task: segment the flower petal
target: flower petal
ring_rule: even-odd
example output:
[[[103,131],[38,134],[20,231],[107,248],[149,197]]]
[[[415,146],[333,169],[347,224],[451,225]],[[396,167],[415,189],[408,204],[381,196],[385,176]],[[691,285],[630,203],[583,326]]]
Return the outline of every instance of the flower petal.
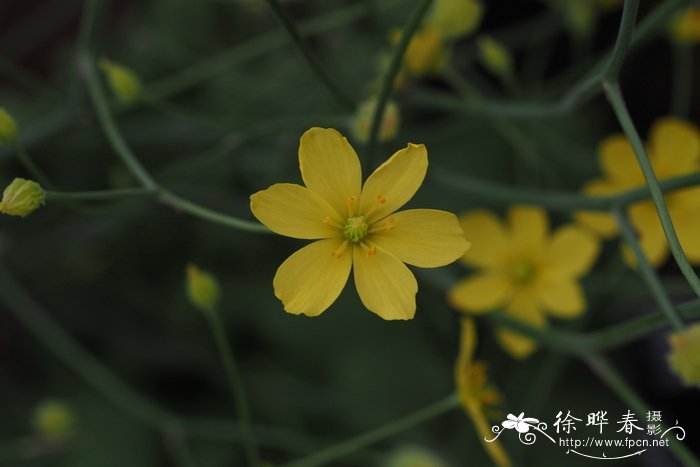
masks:
[[[473,275],[459,282],[448,294],[448,299],[452,306],[460,310],[470,312],[488,312],[502,305],[512,292],[512,286],[505,276],[500,274],[487,272],[487,273]]]
[[[537,295],[549,313],[558,318],[568,319],[577,317],[585,311],[586,303],[583,291],[580,285],[577,281],[560,277],[550,273],[547,277],[542,279],[535,289]]]
[[[357,290],[363,304],[368,309],[386,320],[403,320],[412,319],[416,309],[415,298],[418,288],[414,275],[399,259],[379,246],[375,246],[373,251],[369,252],[356,244],[353,249],[354,278]]]
[[[343,236],[341,230],[323,221],[327,218],[339,225],[342,223],[341,219],[327,203],[317,195],[305,187],[294,184],[276,184],[267,189],[257,192],[250,197],[250,204],[251,210],[255,217],[274,232],[285,236],[302,239],[315,239],[337,237]]]
[[[361,190],[361,182],[362,178],[360,163],[356,153],[347,140],[337,131],[333,129],[311,128],[302,135],[299,148],[299,161],[302,177],[305,185],[332,206],[341,217],[347,217],[348,211],[348,199],[354,196],[359,197]]]
[[[537,251],[542,249],[548,240],[549,223],[546,211],[538,207],[520,206],[516,206],[509,209],[508,216],[510,227],[512,232],[513,240],[517,246],[528,251]]]
[[[528,292],[521,291],[515,294],[506,308],[506,312],[509,316],[519,319],[527,324],[541,328],[547,326],[547,320],[536,299]],[[498,328],[496,331],[496,336],[502,347],[515,358],[522,359],[529,357],[539,346],[535,340],[518,333],[505,328]]]
[[[346,284],[352,265],[352,255],[348,247],[340,255],[336,254],[343,243],[343,239],[323,239],[310,244],[291,255],[278,269],[273,281],[275,295],[283,302],[285,311],[294,314],[303,314],[309,316],[318,316],[330,306],[337,298]]]
[[[558,276],[577,278],[585,274],[592,266],[597,258],[600,251],[600,241],[591,233],[583,228],[572,225],[568,225],[560,228],[553,234],[551,242],[548,247],[546,265],[547,269]]]
[[[644,185],[644,178],[631,145],[624,135],[618,134],[607,138],[599,145],[599,157],[603,172],[609,180],[614,181],[626,188],[638,187]]]
[[[681,244],[684,251],[690,262],[694,264],[700,263],[700,188],[693,188],[680,191],[671,195],[673,197],[671,215]]]
[[[451,263],[460,258],[471,245],[466,240],[463,232],[455,215],[446,211],[423,209],[415,209],[396,213],[377,223],[376,227],[381,228],[386,221],[393,227],[371,234],[369,240],[387,250],[403,262],[416,266],[426,268],[440,267]]]
[[[618,227],[613,215],[604,212],[588,211],[580,211],[575,214],[575,217],[578,222],[604,238],[611,238],[619,232]],[[586,194],[596,196],[613,195],[626,189],[606,180],[593,180],[584,186],[582,191]]]
[[[463,230],[474,246],[463,256],[462,260],[468,265],[485,268],[494,268],[500,266],[502,262],[506,251],[508,251],[508,239],[501,223],[499,219],[489,211],[473,211],[460,216],[460,222]]]
[[[697,129],[688,123],[676,118],[666,117],[655,122],[650,131],[650,149],[651,155],[657,175],[661,179],[675,176],[695,171],[700,169],[700,136]]]
[[[651,264],[656,267],[662,264],[667,258],[669,253],[669,249],[665,235],[654,204],[650,201],[646,201],[635,204],[628,210],[631,222],[638,233],[639,237],[639,242],[643,252]],[[625,245],[623,249],[623,256],[628,265],[635,267],[636,263],[636,259],[632,251]]]
[[[360,212],[367,217],[367,221],[371,223],[383,218],[400,208],[411,199],[423,182],[427,171],[428,163],[427,151],[424,145],[417,145],[409,143],[407,148],[398,151],[373,172],[364,184],[360,201]]]

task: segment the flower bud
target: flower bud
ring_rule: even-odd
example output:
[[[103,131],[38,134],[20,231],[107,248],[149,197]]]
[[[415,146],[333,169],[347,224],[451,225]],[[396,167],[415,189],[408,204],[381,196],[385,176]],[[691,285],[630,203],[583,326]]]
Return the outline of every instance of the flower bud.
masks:
[[[140,81],[134,73],[128,68],[122,65],[110,61],[104,58],[99,63],[101,69],[105,74],[113,93],[120,101],[128,104],[137,101],[141,94],[141,85]]]
[[[34,409],[33,418],[33,424],[35,429],[38,434],[44,437],[54,439],[62,439],[70,436],[74,429],[75,421],[72,409],[62,402],[49,400],[41,403]]]
[[[186,267],[186,279],[187,293],[190,300],[193,305],[203,311],[211,311],[218,305],[220,298],[220,289],[217,280],[213,275],[201,270],[194,265],[191,264]]]
[[[377,103],[375,99],[370,99],[360,104],[356,113],[352,121],[352,131],[354,135],[359,141],[364,143],[368,141],[375,110]],[[394,101],[388,101],[385,108],[379,132],[378,138],[380,142],[384,142],[389,141],[395,138],[398,132],[400,124],[400,115],[398,107]]]
[[[12,145],[16,141],[17,135],[17,125],[13,117],[2,108],[0,108],[0,145]]]
[[[33,181],[20,178],[15,178],[11,184],[7,186],[3,193],[3,197],[0,203],[0,212],[12,216],[26,217],[45,203],[45,193],[39,184]]]
[[[468,34],[475,30],[479,24],[483,15],[483,8],[479,0],[435,0],[432,6],[427,19],[427,24],[439,30],[445,39],[454,39]]]
[[[480,60],[486,69],[495,75],[505,77],[512,74],[513,64],[511,54],[501,43],[486,35],[481,35],[477,40],[477,44]]]
[[[435,454],[429,450],[425,448],[417,446],[403,446],[396,449],[389,457],[384,465],[391,467],[445,467],[448,465]]]
[[[669,339],[671,350],[668,356],[668,360],[672,369],[682,380],[687,386],[700,386],[700,324],[696,324],[686,330],[676,333],[670,335]]]
[[[690,7],[682,12],[671,22],[670,32],[671,36],[675,41],[685,43],[695,43],[700,42],[700,7]]]

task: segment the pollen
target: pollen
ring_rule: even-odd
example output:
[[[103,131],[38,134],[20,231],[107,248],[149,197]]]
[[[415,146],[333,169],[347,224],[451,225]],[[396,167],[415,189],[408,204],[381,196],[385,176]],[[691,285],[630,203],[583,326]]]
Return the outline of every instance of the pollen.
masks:
[[[359,242],[367,236],[368,230],[368,225],[366,221],[364,216],[356,216],[352,217],[349,217],[346,221],[343,229],[345,238],[353,242]]]

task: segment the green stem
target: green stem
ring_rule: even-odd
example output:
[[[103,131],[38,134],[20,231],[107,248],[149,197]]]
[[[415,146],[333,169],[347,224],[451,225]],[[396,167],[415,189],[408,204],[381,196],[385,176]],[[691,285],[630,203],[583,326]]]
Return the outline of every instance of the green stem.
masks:
[[[307,457],[284,465],[283,467],[311,467],[325,465],[352,453],[400,433],[450,411],[460,407],[458,399],[454,393],[436,402],[409,415],[398,419],[380,427],[317,452]]]
[[[693,49],[689,44],[674,42],[672,45],[672,64],[673,80],[671,101],[671,113],[680,117],[685,118],[689,117],[692,100],[693,83],[692,76],[692,65]]]
[[[266,0],[269,6],[274,12],[286,30],[296,47],[303,56],[312,70],[329,91],[338,101],[343,106],[350,111],[354,110],[354,103],[352,99],[348,97],[342,89],[334,80],[310,49],[297,28],[293,19],[277,0]]]
[[[199,218],[218,224],[244,231],[256,233],[272,233],[269,229],[263,225],[256,222],[248,221],[214,211],[188,200],[178,196],[169,191],[161,190],[160,195],[161,201],[165,204]]]
[[[547,191],[515,187],[466,176],[449,170],[438,168],[433,168],[429,176],[447,187],[457,190],[462,193],[488,200],[488,202],[500,205],[508,205],[516,202],[540,206],[549,209],[568,212],[580,210],[603,211],[608,212],[617,207],[624,207],[649,198],[651,192],[647,186],[629,190],[615,195],[601,196],[587,196],[582,194],[559,191]],[[660,184],[662,191],[666,193],[696,185],[700,182],[700,172],[693,173],[664,180]]]
[[[152,197],[157,191],[141,188],[134,188],[132,189],[121,189],[94,191],[78,192],[67,192],[45,191],[46,200],[59,202],[64,201],[115,201],[123,199],[146,197]]]
[[[237,414],[241,420],[244,435],[246,456],[248,460],[249,467],[256,467],[261,465],[257,444],[252,426],[252,421],[249,407],[244,387],[242,383],[232,347],[226,334],[220,313],[217,309],[211,309],[205,313],[222,360],[231,389]]]
[[[667,240],[672,254],[683,274],[695,293],[700,297],[700,280],[685,256],[674,227],[660,186],[643,143],[630,116],[619,86],[616,82],[605,82],[604,84],[608,98],[612,106],[616,116],[624,132],[631,143],[655,205]]]
[[[629,409],[633,410],[639,418],[643,420],[650,408],[642,398],[638,395],[635,392],[606,358],[600,355],[590,355],[584,359],[594,373],[623,401],[629,405]],[[669,447],[681,463],[687,467],[700,467],[700,462],[696,459],[691,451],[685,447],[682,443],[671,440],[675,442],[669,442]]]
[[[373,154],[375,150],[385,109],[394,88],[394,84],[397,76],[402,67],[405,53],[411,40],[421,23],[423,18],[432,2],[432,0],[422,0],[412,13],[406,25],[402,31],[401,37],[393,52],[390,63],[383,77],[378,95],[374,112],[372,118],[366,152],[367,169],[370,170],[373,158]]]
[[[615,44],[610,58],[604,70],[601,74],[601,81],[615,79],[619,76],[623,63],[632,40],[639,6],[639,0],[625,0],[620,24]]]
[[[685,326],[682,320],[678,314],[653,268],[641,247],[633,227],[630,223],[626,214],[620,210],[616,210],[614,214],[622,236],[626,244],[632,251],[636,259],[636,265],[660,308],[667,318],[672,327],[677,330],[683,330]]]

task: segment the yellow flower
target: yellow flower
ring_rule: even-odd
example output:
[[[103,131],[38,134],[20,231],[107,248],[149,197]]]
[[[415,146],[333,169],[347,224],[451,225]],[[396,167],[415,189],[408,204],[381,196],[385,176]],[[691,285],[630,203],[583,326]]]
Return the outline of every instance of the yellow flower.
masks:
[[[403,70],[409,77],[421,77],[426,75],[439,73],[443,68],[447,62],[449,52],[444,43],[444,38],[440,30],[434,27],[428,26],[416,32],[412,37],[404,56],[404,65]],[[397,44],[401,37],[402,32],[399,30],[395,30],[392,35],[392,43]]]
[[[220,297],[220,289],[217,280],[213,275],[201,270],[193,264],[189,264],[186,268],[186,284],[187,294],[192,304],[196,307],[203,311],[208,311],[212,310],[218,305]]]
[[[11,216],[26,217],[44,204],[45,198],[45,193],[39,184],[33,181],[20,178],[15,178],[6,188],[3,193],[2,201],[0,201],[0,212]]]
[[[693,43],[700,42],[700,7],[695,6],[688,8],[682,12],[672,21],[670,29],[671,37],[678,42]]]
[[[700,324],[696,324],[684,331],[672,334],[669,339],[671,350],[668,359],[670,366],[686,385],[700,387]]]
[[[368,142],[372,122],[376,106],[376,99],[371,99],[361,103],[352,121],[352,131],[355,137],[361,142]],[[386,106],[380,128],[378,139],[381,142],[386,142],[395,138],[398,132],[400,123],[400,115],[398,107],[395,102],[389,101]]]
[[[425,22],[441,32],[444,38],[449,39],[457,38],[468,34],[476,29],[480,22],[483,15],[483,8],[480,2],[476,0],[435,0]]]
[[[475,324],[472,319],[461,319],[461,325],[459,354],[455,367],[455,379],[459,400],[465,410],[473,422],[480,440],[489,455],[498,467],[507,467],[511,465],[511,461],[499,441],[485,442],[485,438],[492,439],[493,435],[484,409],[499,403],[500,399],[499,393],[488,384],[485,364],[481,362],[475,362],[473,359],[477,344],[477,336]]]
[[[428,158],[425,146],[412,144],[397,152],[371,174],[362,187],[360,162],[354,150],[343,136],[333,129],[311,128],[301,138],[299,152],[300,169],[305,186],[293,184],[276,184],[251,196],[251,210],[257,219],[278,234],[301,239],[318,240],[293,254],[278,269],[273,282],[275,293],[288,313],[318,316],[336,300],[353,269],[356,288],[365,307],[385,319],[411,319],[415,312],[416,279],[404,263],[420,267],[431,268],[446,265],[458,259],[469,247],[456,216],[445,211],[418,209],[395,212],[411,199],[422,183],[427,172]]]
[[[592,266],[599,252],[600,242],[585,228],[570,225],[562,226],[550,235],[546,211],[539,208],[529,207],[513,207],[508,212],[509,226],[504,226],[491,212],[477,211],[466,214],[461,219],[463,229],[473,240],[475,248],[462,258],[466,264],[478,268],[479,272],[459,282],[450,292],[448,297],[453,306],[462,311],[482,313],[503,307],[508,315],[532,326],[543,327],[547,326],[547,314],[564,319],[575,318],[584,312],[586,305],[583,291],[578,281]],[[497,336],[503,347],[516,358],[526,358],[536,349],[536,342],[510,330],[498,329]]]
[[[16,140],[17,136],[17,125],[14,119],[7,111],[0,107],[0,145],[7,144],[14,144]]]
[[[647,149],[656,176],[660,180],[700,171],[700,134],[695,127],[679,119],[667,117],[657,120],[650,130],[650,139]],[[599,147],[599,160],[604,176],[585,185],[583,191],[589,195],[610,195],[645,186],[644,178],[630,143],[623,135],[613,135],[604,140]],[[689,260],[695,264],[700,264],[700,186],[675,191],[665,196],[669,211],[683,248]],[[655,206],[651,199],[633,204],[628,211],[632,223],[639,235],[642,249],[651,263],[657,267],[669,257],[669,248]],[[606,239],[618,234],[618,227],[613,217],[605,213],[582,212],[577,214],[576,219]],[[635,264],[631,251],[625,247],[624,254],[629,264]]]
[[[130,69],[122,65],[103,58],[99,62],[100,67],[105,74],[112,90],[115,96],[121,101],[125,103],[134,103],[140,96],[142,87],[139,79]]]

